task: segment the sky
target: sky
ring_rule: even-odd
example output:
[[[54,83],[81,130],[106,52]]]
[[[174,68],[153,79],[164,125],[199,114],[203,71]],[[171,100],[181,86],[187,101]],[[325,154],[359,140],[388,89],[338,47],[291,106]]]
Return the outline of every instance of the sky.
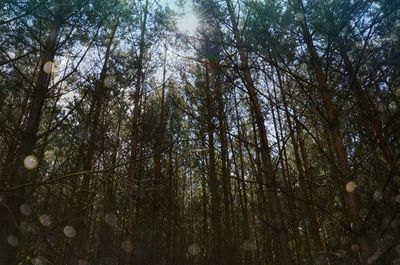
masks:
[[[177,23],[178,29],[185,32],[189,34],[192,34],[195,30],[198,24],[198,20],[194,12],[193,11],[193,6],[191,2],[192,1],[183,1],[185,2],[183,7],[179,6],[176,2],[178,1],[176,0],[161,0],[160,3],[164,6],[168,6],[168,7],[182,15],[180,19],[178,19]]]

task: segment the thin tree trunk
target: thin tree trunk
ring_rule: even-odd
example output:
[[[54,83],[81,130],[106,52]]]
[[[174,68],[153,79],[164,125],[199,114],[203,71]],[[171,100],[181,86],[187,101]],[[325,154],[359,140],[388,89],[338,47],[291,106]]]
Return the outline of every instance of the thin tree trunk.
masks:
[[[115,195],[116,189],[115,185],[114,176],[116,173],[114,168],[106,175],[105,188],[105,194],[103,204],[103,212],[104,216],[107,214],[114,214],[113,207],[115,203]],[[103,223],[102,226],[103,229],[100,235],[100,241],[97,250],[97,255],[98,261],[102,261],[106,259],[112,251],[113,247],[111,239],[112,237],[112,229],[109,223]],[[116,148],[112,151],[110,167],[115,168],[117,161],[117,157],[118,149],[120,145],[120,140],[119,140],[121,132],[122,120],[123,114],[119,113],[118,121],[117,125],[117,129],[114,136],[116,141],[115,144]]]
[[[373,101],[369,99],[367,93],[362,88],[355,69],[346,51],[342,40],[338,34],[335,37],[339,50],[341,56],[343,60],[345,68],[350,79],[350,84],[349,88],[355,99],[360,113],[364,119],[362,119],[363,127],[366,129],[369,140],[377,146],[381,151],[385,162],[390,170],[396,170],[396,165],[391,150],[386,141],[384,135],[381,121],[379,117],[379,113],[374,105]],[[372,161],[375,163],[375,173],[379,177],[379,181],[382,187],[386,181],[382,172],[382,168],[380,165],[377,153],[375,146],[372,146],[371,150],[374,154],[373,158],[378,161]]]
[[[96,148],[98,142],[99,126],[101,113],[103,112],[104,99],[106,91],[105,81],[108,69],[108,64],[111,53],[111,48],[118,25],[117,23],[113,29],[111,38],[106,51],[103,65],[98,82],[95,88],[92,105],[93,111],[90,112],[89,121],[94,120],[90,124],[88,139],[88,147],[86,160],[82,170],[86,171],[91,171],[93,166]],[[69,264],[73,265],[78,263],[80,259],[86,259],[86,245],[88,244],[89,236],[89,225],[86,221],[88,214],[86,208],[89,203],[89,197],[92,179],[92,174],[85,174],[82,181],[81,190],[78,196],[79,200],[76,210],[78,213],[74,226],[76,234],[72,241],[72,255]]]
[[[209,254],[208,254],[210,250],[209,246],[209,242],[208,221],[208,209],[207,204],[208,202],[207,197],[208,197],[206,185],[206,180],[205,176],[204,176],[201,183],[202,187],[202,234],[204,249],[205,252],[202,260],[204,265],[208,265],[209,263]]]
[[[166,125],[165,116],[165,107],[166,79],[166,61],[167,51],[165,46],[164,60],[163,65],[163,74],[161,92],[160,111],[156,138],[154,150],[155,150],[154,161],[154,184],[155,186],[153,194],[153,212],[152,223],[153,221],[152,235],[154,235],[151,244],[151,264],[159,264],[161,256],[160,253],[162,247],[161,246],[160,238],[162,238],[160,227],[161,227],[160,208],[161,208],[160,193],[165,194],[165,190],[161,191],[162,175],[162,156],[164,141]]]
[[[242,214],[243,220],[242,219],[243,241],[246,242],[250,242],[250,228],[249,221],[248,204],[248,200],[247,189],[245,179],[245,165],[243,157],[243,151],[242,142],[240,139],[238,142],[238,150],[239,162],[236,162],[235,153],[233,149],[233,144],[231,140],[233,161],[236,175],[238,179],[237,184],[237,189],[239,194],[240,202],[240,206]],[[239,115],[237,98],[235,91],[234,95],[236,123],[237,131],[239,139],[243,136],[241,130],[240,119]],[[251,252],[245,250],[244,259],[244,263],[249,265],[253,264]],[[239,163],[239,165],[236,164]]]
[[[207,125],[208,145],[209,166],[208,170],[210,193],[211,191],[211,215],[212,233],[213,237],[211,243],[212,241],[211,254],[211,262],[218,264],[225,264],[223,251],[224,247],[224,241],[222,235],[222,228],[220,214],[220,187],[219,181],[217,176],[216,161],[214,138],[215,125],[212,120],[215,115],[214,110],[212,106],[214,105],[211,96],[210,86],[211,86],[209,75],[209,66],[206,62],[205,69],[205,82],[204,86],[206,98],[206,121]]]
[[[48,62],[53,62],[56,52],[58,38],[61,25],[63,22],[63,10],[58,7],[45,44],[43,50],[39,73],[34,87],[32,99],[28,109],[27,121],[22,132],[22,137],[21,142],[17,150],[13,166],[10,173],[10,180],[8,184],[10,187],[26,183],[28,174],[27,170],[24,166],[24,160],[28,155],[32,155],[37,139],[38,131],[42,116],[42,112],[48,92],[51,74],[44,71],[44,65]],[[26,188],[20,188],[17,193],[6,194],[0,207],[0,264],[17,264],[17,251],[15,247],[12,247],[6,242],[9,235],[19,236],[18,227],[21,218],[21,214],[19,210],[20,205],[24,202],[26,194]]]
[[[234,215],[233,210],[232,202],[231,200],[232,196],[231,192],[230,173],[228,151],[228,142],[226,137],[227,131],[227,125],[225,112],[225,107],[222,96],[221,77],[220,69],[211,64],[213,74],[215,75],[214,79],[215,85],[214,83],[217,106],[217,112],[219,123],[219,136],[221,143],[221,175],[223,191],[223,198],[225,221],[225,238],[227,242],[226,248],[228,252],[226,253],[227,259],[227,264],[235,264],[239,261],[236,256],[237,251],[236,246],[236,241],[233,220]]]
[[[297,138],[295,134],[299,134],[300,127],[293,128],[292,120],[289,111],[287,100],[285,95],[285,91],[282,92],[282,100],[285,113],[291,141],[293,148],[294,155],[296,166],[299,176],[299,182],[302,193],[304,198],[308,201],[315,203],[315,201],[311,194],[312,191],[306,178],[310,178],[311,173],[308,169],[308,163],[306,155],[304,150],[302,157],[299,150],[298,136]],[[319,233],[320,224],[319,223],[317,214],[315,210],[313,210],[309,203],[305,203],[304,206],[306,214],[309,220],[311,233],[314,244],[313,246],[314,252],[318,253],[323,251],[323,247],[322,240]],[[281,77],[278,72],[278,79],[281,89],[283,88]]]
[[[357,192],[346,192],[345,187],[348,182],[353,180],[353,177],[347,156],[347,152],[345,147],[340,129],[340,124],[337,109],[333,101],[332,92],[329,88],[321,66],[319,57],[315,49],[312,38],[307,26],[305,18],[304,21],[300,21],[304,39],[306,43],[309,54],[311,66],[313,68],[318,85],[317,87],[322,101],[322,105],[325,115],[326,123],[329,135],[332,141],[332,145],[336,156],[338,169],[340,174],[338,182],[342,188],[342,192],[345,198],[348,212],[355,227],[354,234],[360,245],[361,255],[364,262],[366,262],[372,253],[369,240],[367,239],[365,231],[361,231],[361,221],[359,215],[359,206]],[[302,0],[297,0],[297,9],[304,14],[304,9]]]
[[[144,77],[143,68],[145,48],[145,37],[147,28],[148,6],[148,0],[146,0],[144,6],[143,15],[141,23],[139,46],[139,52],[137,60],[137,64],[133,107],[132,122],[130,142],[130,156],[128,174],[128,182],[127,189],[131,204],[130,207],[133,211],[135,208],[135,216],[128,217],[128,231],[135,234],[134,244],[137,244],[139,236],[134,227],[138,220],[139,216],[139,207],[138,202],[140,194],[140,183],[137,175],[138,169],[137,163],[138,149],[139,124],[139,120],[141,112],[141,106],[140,106],[142,91],[142,86]],[[130,265],[133,258],[132,253],[127,253],[126,255],[125,264]]]
[[[248,63],[248,59],[242,43],[239,30],[235,18],[232,4],[230,0],[225,0],[228,6],[228,10],[232,25],[235,40],[238,50],[241,63],[241,67],[246,88],[251,102],[252,110],[255,116],[260,142],[260,146],[264,173],[267,181],[272,187],[268,193],[269,198],[269,202],[271,206],[271,216],[273,220],[273,226],[278,238],[278,240],[282,256],[283,263],[289,265],[294,264],[289,244],[289,239],[285,225],[279,198],[275,186],[275,171],[271,160],[269,143],[267,137],[267,132],[264,119],[259,101],[257,97],[256,90]]]
[[[286,193],[294,195],[292,184],[290,182],[289,177],[290,175],[288,165],[288,158],[285,145],[285,139],[283,133],[282,119],[280,115],[279,108],[273,105],[276,105],[278,100],[275,84],[273,86],[273,95],[269,94],[270,103],[274,128],[276,134],[278,153],[280,158],[279,161],[281,165],[282,175],[284,182]],[[298,227],[299,227],[299,223],[296,216],[296,206],[292,198],[288,196],[287,201],[288,208],[290,213],[289,220],[292,227],[294,244],[295,244],[294,248],[296,253],[296,260],[299,265],[304,265],[304,258],[300,244],[301,240]],[[272,100],[272,96],[274,98],[275,104]]]

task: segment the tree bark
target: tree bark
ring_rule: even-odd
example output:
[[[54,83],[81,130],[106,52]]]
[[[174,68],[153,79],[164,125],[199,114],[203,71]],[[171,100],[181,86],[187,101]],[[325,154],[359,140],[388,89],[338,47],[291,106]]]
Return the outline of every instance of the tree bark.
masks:
[[[208,63],[205,64],[205,79],[204,88],[205,92],[206,118],[208,141],[208,148],[209,166],[208,171],[209,181],[209,185],[211,196],[211,216],[212,232],[211,263],[220,264],[225,264],[223,249],[224,250],[225,242],[222,236],[222,227],[220,215],[220,185],[217,174],[214,135],[216,127],[212,119],[215,118],[214,101],[211,97],[210,85],[211,86],[209,69],[210,67]]]
[[[272,188],[268,191],[269,201],[271,208],[271,214],[274,230],[277,236],[282,257],[283,263],[289,265],[294,264],[289,244],[289,239],[284,222],[281,206],[275,185],[276,178],[275,177],[275,171],[271,160],[269,143],[267,137],[267,132],[264,119],[259,101],[257,97],[256,90],[248,63],[248,58],[242,43],[239,30],[235,18],[232,4],[230,0],[225,0],[228,6],[228,10],[231,21],[233,32],[241,63],[241,68],[243,75],[243,79],[251,102],[252,110],[254,114],[257,125],[258,132],[260,140],[260,145],[263,167],[265,178]]]
[[[11,169],[9,185],[10,187],[23,184],[28,182],[28,174],[27,170],[24,166],[24,160],[28,155],[32,155],[34,148],[37,141],[37,137],[42,116],[42,112],[48,93],[51,74],[44,71],[44,65],[48,62],[53,62],[56,54],[57,45],[60,29],[63,22],[63,11],[60,7],[61,5],[59,2],[43,50],[38,77],[34,86],[33,96],[27,111],[27,121],[22,132],[21,142],[17,148],[14,162]],[[21,214],[19,208],[26,198],[26,188],[18,189],[18,194],[12,193],[6,194],[0,207],[0,264],[17,264],[17,251],[15,247],[11,247],[7,242],[7,238],[11,235],[16,236],[20,235],[18,231],[19,223],[21,219]]]
[[[136,70],[135,89],[133,97],[133,112],[131,122],[132,122],[130,142],[130,156],[128,174],[128,180],[127,189],[130,201],[130,207],[132,211],[135,211],[135,216],[128,217],[128,232],[133,233],[135,237],[134,240],[134,244],[138,244],[139,237],[138,232],[134,231],[134,227],[139,218],[139,206],[138,202],[140,198],[140,185],[137,173],[138,171],[137,161],[138,151],[139,124],[139,120],[141,113],[141,108],[142,86],[144,78],[143,66],[144,62],[145,44],[145,37],[147,29],[148,7],[148,0],[146,0],[144,6],[140,29],[139,52],[137,60]],[[132,263],[133,257],[132,253],[127,253],[126,255],[125,264],[129,265]]]
[[[98,140],[100,118],[103,108],[105,95],[107,87],[104,82],[107,76],[108,64],[111,53],[111,48],[118,25],[117,23],[113,29],[111,38],[106,50],[104,62],[100,74],[99,79],[95,88],[93,96],[93,101],[89,117],[89,128],[87,156],[83,167],[83,171],[92,171]],[[76,231],[76,235],[72,241],[72,255],[69,262],[70,265],[74,265],[79,263],[79,259],[85,260],[87,255],[87,247],[89,236],[89,225],[86,220],[88,216],[87,206],[90,205],[90,197],[89,197],[92,179],[92,174],[84,174],[81,185],[81,191],[78,195],[78,202],[75,210],[78,212],[74,225]]]
[[[340,129],[340,123],[338,115],[338,111],[333,101],[332,91],[330,90],[323,72],[319,57],[315,49],[311,35],[308,29],[305,17],[303,21],[300,22],[305,43],[306,43],[310,59],[310,62],[316,78],[318,91],[322,101],[322,105],[325,115],[325,119],[329,135],[332,141],[332,145],[336,156],[337,166],[340,174],[338,182],[342,188],[342,193],[345,198],[348,212],[355,228],[353,232],[359,243],[362,258],[365,264],[372,253],[370,243],[366,237],[365,231],[361,231],[360,225],[361,221],[359,215],[359,206],[357,192],[346,192],[345,187],[349,181],[353,181],[353,177],[347,156],[347,152],[345,147]],[[304,14],[304,9],[302,0],[297,0],[297,9]]]

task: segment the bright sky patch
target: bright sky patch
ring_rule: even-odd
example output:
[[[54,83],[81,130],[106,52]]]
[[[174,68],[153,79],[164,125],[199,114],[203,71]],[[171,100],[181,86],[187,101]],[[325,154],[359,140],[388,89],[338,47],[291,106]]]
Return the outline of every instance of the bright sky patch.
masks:
[[[179,31],[190,34],[194,34],[197,29],[199,26],[199,20],[197,15],[192,11],[190,11],[178,19],[177,23],[177,27]]]

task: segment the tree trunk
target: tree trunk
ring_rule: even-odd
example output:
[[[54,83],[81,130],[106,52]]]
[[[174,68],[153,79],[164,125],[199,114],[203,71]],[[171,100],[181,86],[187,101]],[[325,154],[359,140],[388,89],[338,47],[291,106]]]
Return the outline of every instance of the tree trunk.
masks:
[[[230,0],[225,0],[228,6],[228,10],[232,25],[235,40],[238,50],[241,63],[241,68],[243,75],[243,79],[251,102],[252,110],[254,114],[257,125],[258,132],[260,140],[260,145],[263,167],[266,180],[271,187],[270,191],[268,192],[269,200],[271,207],[271,214],[274,230],[276,233],[278,240],[282,257],[283,263],[289,265],[293,264],[292,256],[289,245],[289,239],[284,222],[281,206],[275,185],[275,172],[270,155],[270,149],[267,137],[267,132],[264,119],[259,101],[257,97],[256,90],[252,77],[247,56],[242,44],[238,27],[235,18],[232,4]]]
[[[158,125],[154,150],[154,181],[153,204],[153,215],[152,219],[153,224],[152,233],[154,236],[151,243],[152,247],[151,252],[151,264],[159,264],[160,262],[161,250],[162,248],[160,240],[162,236],[163,231],[160,230],[161,226],[161,219],[160,215],[161,201],[160,194],[164,194],[167,192],[165,190],[161,190],[161,183],[163,182],[162,175],[162,156],[164,144],[165,131],[166,127],[165,114],[165,107],[166,79],[166,61],[167,51],[165,47],[163,67],[162,89],[160,105],[160,111]],[[166,187],[165,185],[162,187]]]
[[[243,242],[250,242],[250,228],[249,221],[248,204],[248,200],[247,189],[245,179],[245,165],[243,156],[243,152],[242,141],[238,140],[238,155],[239,159],[238,163],[235,154],[235,150],[232,149],[234,145],[231,139],[232,155],[232,160],[234,164],[235,171],[237,179],[237,187],[240,203],[240,207],[243,219],[242,222]],[[238,108],[238,104],[236,95],[236,91],[234,94],[234,102],[236,118],[236,122],[237,132],[239,139],[243,137],[241,130],[240,119]],[[244,259],[244,263],[249,265],[253,264],[251,252],[245,250]]]
[[[304,151],[302,157],[299,148],[299,138],[300,130],[299,126],[293,127],[292,118],[289,112],[288,103],[285,95],[286,91],[282,91],[282,101],[286,117],[286,119],[290,135],[290,139],[293,147],[295,162],[296,166],[299,176],[299,184],[304,198],[311,203],[316,203],[311,193],[313,192],[309,184],[310,182],[306,179],[311,177],[308,167],[308,160]],[[306,214],[309,220],[311,233],[313,241],[313,248],[315,253],[323,252],[323,247],[322,240],[320,236],[319,231],[320,225],[318,219],[319,219],[316,212],[309,203],[305,203],[304,206]],[[283,88],[282,79],[278,72],[278,82],[282,90]]]
[[[143,65],[145,49],[145,37],[147,28],[148,6],[148,0],[145,1],[145,2],[141,24],[139,46],[139,53],[137,58],[135,88],[133,99],[133,107],[132,122],[130,144],[130,156],[128,174],[128,180],[127,189],[130,201],[130,207],[132,211],[135,211],[135,215],[128,218],[128,232],[134,233],[134,244],[137,244],[139,236],[134,227],[139,218],[139,208],[138,201],[140,198],[140,183],[137,174],[138,168],[137,164],[138,148],[139,124],[139,120],[141,112],[141,106],[142,86],[144,78]],[[126,254],[125,264],[130,265],[132,262],[133,257],[131,253]]]
[[[347,156],[347,152],[344,144],[340,129],[340,124],[337,109],[333,101],[332,93],[328,86],[327,82],[323,73],[319,57],[315,49],[312,38],[307,26],[305,18],[301,23],[301,26],[303,33],[304,40],[306,43],[309,54],[311,66],[313,68],[318,85],[317,87],[322,101],[322,106],[325,114],[325,118],[328,131],[336,157],[338,170],[340,175],[338,181],[338,182],[342,188],[342,192],[345,198],[348,212],[355,228],[354,231],[354,236],[357,238],[360,245],[361,255],[364,262],[366,262],[372,253],[370,243],[366,237],[365,231],[361,231],[361,221],[359,215],[359,208],[357,192],[346,192],[345,187],[348,182],[353,180],[353,177]],[[297,0],[297,7],[304,15],[304,8],[301,0]]]
[[[291,213],[288,219],[291,225],[293,233],[294,247],[296,254],[297,265],[304,265],[304,258],[301,246],[301,240],[299,230],[299,223],[297,219],[296,212],[296,205],[293,200],[290,196],[294,196],[293,188],[290,182],[289,177],[290,175],[288,167],[288,158],[285,145],[285,139],[283,134],[282,119],[280,115],[279,108],[275,106],[278,99],[275,84],[273,84],[273,95],[269,94],[270,103],[274,128],[276,134],[278,153],[280,158],[279,160],[281,167],[282,172],[282,176],[284,183],[284,188],[289,195],[287,198],[287,204],[289,212]],[[275,103],[272,100],[274,97]]]
[[[89,124],[88,147],[86,160],[82,171],[88,172],[92,171],[98,139],[100,119],[104,103],[105,91],[106,88],[105,81],[108,69],[108,64],[111,53],[111,48],[118,25],[117,23],[113,29],[111,38],[107,48],[103,65],[97,84],[94,91],[93,101],[89,117]],[[76,231],[76,235],[72,241],[72,255],[69,264],[72,265],[78,264],[80,258],[81,259],[85,260],[86,256],[89,234],[89,224],[87,224],[86,220],[88,216],[87,207],[90,203],[90,197],[89,197],[92,179],[92,174],[84,174],[81,186],[81,191],[78,195],[78,204],[76,210],[78,214],[75,221],[74,227]]]
[[[223,192],[223,198],[225,222],[225,239],[227,243],[225,247],[226,247],[227,251],[225,255],[227,256],[227,264],[235,264],[239,261],[236,256],[237,251],[236,246],[236,239],[235,235],[233,219],[234,215],[233,211],[230,177],[230,173],[228,152],[227,129],[227,125],[225,111],[225,106],[223,100],[221,82],[221,73],[219,68],[215,64],[211,64],[211,69],[214,76],[215,74],[214,81],[215,92],[217,104],[217,109],[219,136],[221,144],[221,176]]]
[[[350,83],[349,87],[350,91],[356,100],[356,103],[363,118],[362,123],[367,132],[368,137],[371,142],[376,144],[376,146],[372,146],[371,151],[375,153],[374,158],[378,158],[376,147],[378,147],[381,151],[385,162],[390,170],[394,170],[396,166],[392,153],[385,139],[383,132],[382,123],[379,117],[379,112],[374,105],[374,102],[368,98],[368,95],[362,88],[355,69],[345,49],[343,41],[337,33],[334,37],[338,46],[340,54],[343,60],[345,68],[350,79]],[[379,177],[379,181],[382,187],[385,184],[386,180],[384,176],[378,159],[375,166],[376,168],[375,173]]]
[[[224,247],[224,240],[222,236],[222,228],[220,214],[220,186],[217,174],[215,150],[214,137],[215,125],[212,120],[215,116],[215,112],[213,107],[214,103],[211,97],[209,71],[209,66],[206,62],[205,69],[205,82],[204,86],[206,98],[206,117],[208,141],[208,146],[209,168],[208,167],[209,184],[211,195],[211,215],[212,233],[213,237],[211,243],[212,241],[211,254],[211,263],[220,264],[225,264],[223,251]]]
[[[48,62],[53,62],[56,52],[58,38],[61,25],[63,22],[63,10],[57,7],[53,22],[50,28],[46,42],[43,48],[42,59],[38,76],[34,87],[32,100],[27,111],[28,115],[27,121],[22,132],[22,137],[21,142],[16,152],[14,163],[11,169],[10,176],[9,187],[20,185],[29,182],[27,169],[24,166],[24,160],[28,155],[32,155],[36,144],[39,127],[41,121],[43,108],[48,95],[49,85],[51,77],[51,73],[46,73],[43,66]],[[0,264],[17,264],[17,251],[15,247],[11,247],[7,242],[7,238],[11,235],[19,237],[18,226],[21,219],[21,214],[19,208],[26,198],[26,188],[22,188],[18,190],[18,194],[12,193],[6,194],[0,207]]]

